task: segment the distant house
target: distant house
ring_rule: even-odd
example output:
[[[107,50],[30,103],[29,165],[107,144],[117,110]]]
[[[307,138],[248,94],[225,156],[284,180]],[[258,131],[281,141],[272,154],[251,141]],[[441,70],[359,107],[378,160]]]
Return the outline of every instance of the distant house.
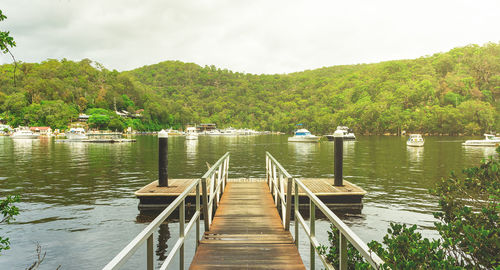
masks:
[[[144,109],[140,109],[138,110],[137,110],[133,116],[134,118],[138,118],[142,117],[142,113],[144,112]]]
[[[78,121],[81,122],[86,122],[88,121],[90,116],[85,114],[80,114],[78,118]]]
[[[30,130],[35,133],[37,133],[41,135],[51,135],[52,133],[52,129],[49,127],[30,127]]]
[[[202,123],[204,124],[199,124],[197,127],[197,129],[201,132],[215,130],[216,128],[216,124],[210,123]]]

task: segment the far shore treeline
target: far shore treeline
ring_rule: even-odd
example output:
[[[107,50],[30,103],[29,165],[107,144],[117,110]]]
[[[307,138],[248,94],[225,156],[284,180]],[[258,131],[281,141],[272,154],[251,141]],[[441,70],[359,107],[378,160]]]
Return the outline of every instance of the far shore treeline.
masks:
[[[202,67],[195,64],[176,61],[168,61],[123,72],[107,70],[100,64],[87,59],[77,62],[66,60],[48,60],[41,63],[18,63],[14,82],[14,64],[0,65],[0,120],[11,125],[42,126],[63,129],[81,113],[91,114],[90,126],[121,130],[129,126],[136,130],[157,130],[168,127],[183,128],[188,124],[213,123],[220,127],[250,128],[261,130],[291,132],[299,122],[314,133],[325,134],[333,132],[338,125],[347,125],[359,134],[397,134],[402,131],[432,134],[471,134],[480,135],[485,132],[500,131],[500,43],[489,43],[482,46],[472,45],[412,60],[399,60],[378,63],[327,67],[289,74],[259,75],[234,72],[210,66]],[[133,113],[140,112],[141,118],[122,118],[115,113],[115,108]]]

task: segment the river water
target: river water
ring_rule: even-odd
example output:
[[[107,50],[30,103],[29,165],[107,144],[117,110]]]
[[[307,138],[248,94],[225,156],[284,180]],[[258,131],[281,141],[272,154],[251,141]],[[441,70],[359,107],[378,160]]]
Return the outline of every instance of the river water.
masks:
[[[136,136],[137,143],[111,144],[62,143],[51,139],[29,140],[13,140],[8,137],[0,137],[0,197],[10,194],[21,194],[20,213],[12,224],[0,224],[0,235],[10,237],[12,247],[0,255],[0,269],[26,269],[35,259],[37,242],[47,254],[41,269],[54,269],[60,265],[65,269],[100,269],[116,255],[130,240],[146,226],[151,217],[140,214],[137,208],[138,201],[132,193],[157,178],[157,136]],[[391,222],[417,224],[425,237],[437,237],[436,232],[432,230],[434,219],[431,213],[437,209],[437,200],[427,192],[441,179],[448,176],[450,171],[461,172],[462,168],[478,165],[481,159],[495,154],[494,147],[463,147],[460,143],[469,138],[459,137],[427,137],[424,148],[410,148],[405,145],[405,137],[368,136],[344,143],[344,174],[346,179],[365,189],[368,193],[365,197],[362,213],[342,216],[343,221],[365,241],[381,240]],[[230,177],[265,177],[265,152],[269,151],[294,177],[333,178],[333,142],[323,141],[319,143],[287,143],[287,135],[262,135],[260,136],[216,137],[200,136],[198,141],[186,141],[184,137],[169,137],[169,178],[198,178],[206,171],[206,162],[212,164],[227,151],[231,151]],[[171,221],[161,226],[155,237],[156,263],[164,259],[178,236],[178,222]],[[141,269],[145,267],[144,246],[130,260],[125,269]],[[325,221],[318,221],[316,233],[321,242],[326,243],[329,224]],[[194,230],[186,241],[186,264],[191,261],[194,250]],[[308,242],[303,234],[300,240],[300,249],[304,262],[308,264]]]

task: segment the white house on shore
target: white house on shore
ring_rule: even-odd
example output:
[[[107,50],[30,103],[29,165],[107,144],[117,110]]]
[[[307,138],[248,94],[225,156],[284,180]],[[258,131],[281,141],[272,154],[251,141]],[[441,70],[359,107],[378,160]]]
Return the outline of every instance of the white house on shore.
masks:
[[[49,127],[30,127],[30,130],[34,133],[47,136],[51,136],[52,134],[52,129]]]

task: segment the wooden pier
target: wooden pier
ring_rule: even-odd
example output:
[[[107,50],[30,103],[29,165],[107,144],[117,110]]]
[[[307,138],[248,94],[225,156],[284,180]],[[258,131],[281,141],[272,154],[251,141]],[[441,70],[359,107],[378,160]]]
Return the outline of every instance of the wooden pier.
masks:
[[[344,186],[333,186],[334,178],[301,178],[302,182],[332,210],[336,210],[353,212],[361,210],[363,206],[362,199],[366,192],[361,188],[356,185],[344,180]],[[197,179],[169,179],[169,187],[158,187],[158,181],[152,182],[134,193],[139,200],[138,210],[162,210],[167,206],[184,191],[184,189]],[[266,178],[229,178],[226,182],[267,182]],[[308,207],[309,203],[306,193],[299,189],[299,203],[301,207]],[[195,197],[195,192],[191,191],[185,201],[188,204],[194,205]],[[284,183],[284,189],[287,189],[287,183]]]
[[[266,182],[262,181],[246,182],[229,182],[220,202],[209,231],[205,232],[191,265],[190,269],[306,269],[289,231],[285,231]]]
[[[172,263],[174,255],[179,254],[179,269],[185,269],[185,240],[191,230],[195,229],[196,252],[189,269],[306,269],[298,250],[299,242],[299,230],[301,226],[308,238],[310,269],[315,269],[315,258],[319,257],[326,269],[347,269],[347,243],[351,244],[372,267],[378,268],[384,263],[376,254],[333,213],[320,197],[327,196],[344,200],[348,196],[361,198],[367,192],[345,180],[342,185],[331,185],[332,179],[300,179],[292,177],[270,154],[266,152],[266,179],[228,179],[229,153],[225,153],[200,179],[171,179],[165,187],[159,187],[155,181],[135,193],[143,203],[161,204],[168,203],[167,207],[141,232],[114,257],[103,269],[107,270],[120,269],[141,245],[146,244],[146,269],[151,270],[155,269],[154,234],[173,212],[178,211],[179,229],[179,237],[159,269],[166,269]],[[315,235],[315,223],[317,209],[339,230],[339,265],[333,266],[324,255],[317,253],[320,244]],[[308,202],[309,222],[301,215],[299,202],[303,199]],[[190,219],[186,221],[186,210],[192,200],[195,210]],[[295,230],[292,237],[289,226],[293,221]],[[203,221],[205,230],[201,238],[201,225]]]

